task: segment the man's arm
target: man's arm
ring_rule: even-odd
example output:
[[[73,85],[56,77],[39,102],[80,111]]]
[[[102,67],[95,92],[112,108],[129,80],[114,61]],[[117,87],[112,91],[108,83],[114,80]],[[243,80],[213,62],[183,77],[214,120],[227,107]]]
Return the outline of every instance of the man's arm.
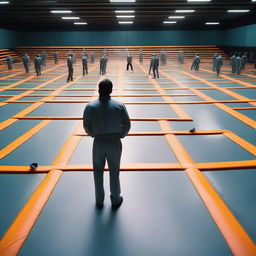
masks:
[[[87,105],[84,111],[83,118],[83,126],[86,132],[89,136],[93,137],[92,133],[91,120],[91,107],[88,105]]]
[[[121,113],[122,130],[122,134],[121,136],[123,139],[126,135],[127,137],[127,135],[129,131],[131,126],[130,121],[130,120],[126,107],[123,105]]]

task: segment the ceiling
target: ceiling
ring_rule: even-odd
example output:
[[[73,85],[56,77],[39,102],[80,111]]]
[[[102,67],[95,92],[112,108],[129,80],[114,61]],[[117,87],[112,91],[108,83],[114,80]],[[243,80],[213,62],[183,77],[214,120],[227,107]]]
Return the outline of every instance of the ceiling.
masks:
[[[117,30],[142,30],[156,29],[160,30],[171,29],[224,29],[244,25],[256,23],[256,2],[251,2],[251,0],[213,0],[208,3],[188,3],[187,0],[147,0],[138,0],[134,3],[110,3],[109,0],[96,0],[92,1],[84,0],[15,0],[9,0],[11,4],[5,5],[0,5],[0,28],[5,28],[21,30]],[[131,25],[119,25],[116,16],[115,10],[135,10],[135,17],[127,19],[135,22]],[[61,19],[62,16],[79,16],[81,21],[87,22],[87,25],[74,25],[74,21]],[[162,24],[166,21],[170,15],[185,15],[184,19],[178,20],[176,24]],[[227,13],[227,9],[249,9],[250,12],[241,14]],[[181,14],[175,13],[175,9],[194,9],[195,13]],[[49,10],[72,10],[72,14],[53,14]],[[219,21],[221,25],[213,26],[206,26],[204,22],[213,22]]]

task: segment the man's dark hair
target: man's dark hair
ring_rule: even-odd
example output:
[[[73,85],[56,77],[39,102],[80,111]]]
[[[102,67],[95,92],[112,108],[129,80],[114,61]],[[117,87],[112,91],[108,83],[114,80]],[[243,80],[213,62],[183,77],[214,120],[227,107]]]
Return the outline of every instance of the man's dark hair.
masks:
[[[109,79],[105,79],[101,81],[98,86],[99,87],[98,91],[101,97],[102,96],[109,96],[112,92],[113,85],[111,81]]]

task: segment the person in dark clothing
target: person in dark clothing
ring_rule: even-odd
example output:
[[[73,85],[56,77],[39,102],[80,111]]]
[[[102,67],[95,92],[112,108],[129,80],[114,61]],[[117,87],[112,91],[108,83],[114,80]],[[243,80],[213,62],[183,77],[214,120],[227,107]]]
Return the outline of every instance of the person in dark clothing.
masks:
[[[90,54],[90,59],[92,64],[94,64],[95,60],[95,53],[92,51]]]
[[[132,56],[129,55],[131,54],[128,54],[127,59],[127,68],[126,69],[128,72],[129,68],[130,66],[132,71],[133,71],[132,60]]]
[[[159,65],[159,57],[156,55],[154,55],[153,60],[153,67],[152,65],[153,71],[153,78],[155,79],[156,77],[159,78],[159,73],[158,69]]]
[[[221,55],[218,55],[215,60],[215,69],[217,73],[217,75],[218,77],[221,71],[221,68],[223,64],[223,59]]]
[[[243,54],[241,58],[241,69],[244,70],[246,65],[248,61],[247,55],[245,54]]]
[[[55,64],[58,64],[58,61],[59,55],[57,51],[55,51],[54,54],[54,60]]]
[[[26,73],[29,73],[30,59],[28,54],[26,52],[22,58]]]
[[[237,75],[240,75],[242,70],[242,60],[240,56],[237,56],[236,61],[236,71]]]
[[[105,162],[107,161],[109,169],[110,181],[111,202],[114,209],[116,209],[122,204],[123,200],[121,193],[119,176],[120,162],[122,147],[121,138],[124,138],[128,133],[130,129],[130,118],[124,104],[111,99],[110,95],[113,87],[111,80],[105,79],[99,83],[99,98],[96,100],[86,105],[83,116],[83,125],[85,130],[88,135],[94,138],[93,147],[93,165],[95,189],[96,205],[99,209],[103,207],[105,195],[103,182]]]
[[[230,63],[232,71],[232,73],[236,73],[236,56],[237,55],[233,54],[230,60],[231,60]]]
[[[68,75],[67,80],[68,81],[66,82],[73,81],[73,59],[72,55],[69,55],[67,59]]]
[[[41,74],[41,64],[42,66],[41,57],[38,55],[37,54],[34,60],[35,68],[35,69],[37,76],[40,76]]]
[[[83,69],[82,67],[83,73],[84,76],[86,72],[87,75],[88,73],[88,60],[86,55],[83,55],[82,58],[82,63]]]
[[[154,55],[151,55],[150,63],[149,72],[148,74],[149,76],[153,67]]]
[[[199,71],[200,61],[201,63],[200,55],[198,54],[197,53],[192,64],[191,69],[192,71],[194,67],[195,71]]]
[[[6,59],[7,64],[8,68],[8,70],[12,70],[13,59],[12,56],[8,55]]]
[[[140,64],[143,64],[143,54],[142,49],[140,49],[139,56],[139,60]]]

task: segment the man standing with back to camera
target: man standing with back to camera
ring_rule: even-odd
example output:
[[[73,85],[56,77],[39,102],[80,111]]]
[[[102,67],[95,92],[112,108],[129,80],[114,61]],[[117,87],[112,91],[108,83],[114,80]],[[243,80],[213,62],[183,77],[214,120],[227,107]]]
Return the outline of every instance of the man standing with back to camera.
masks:
[[[99,83],[99,89],[98,87],[99,96],[98,100],[88,103],[84,111],[83,120],[84,129],[88,135],[94,138],[93,147],[93,166],[95,190],[96,204],[97,208],[102,208],[104,203],[105,193],[103,184],[104,170],[106,159],[109,167],[111,200],[113,210],[116,209],[122,204],[123,200],[121,193],[119,177],[120,167],[120,161],[122,150],[121,138],[124,138],[128,133],[130,129],[130,121],[129,116],[124,104],[111,99],[110,95],[113,87],[111,80],[105,79]]]

